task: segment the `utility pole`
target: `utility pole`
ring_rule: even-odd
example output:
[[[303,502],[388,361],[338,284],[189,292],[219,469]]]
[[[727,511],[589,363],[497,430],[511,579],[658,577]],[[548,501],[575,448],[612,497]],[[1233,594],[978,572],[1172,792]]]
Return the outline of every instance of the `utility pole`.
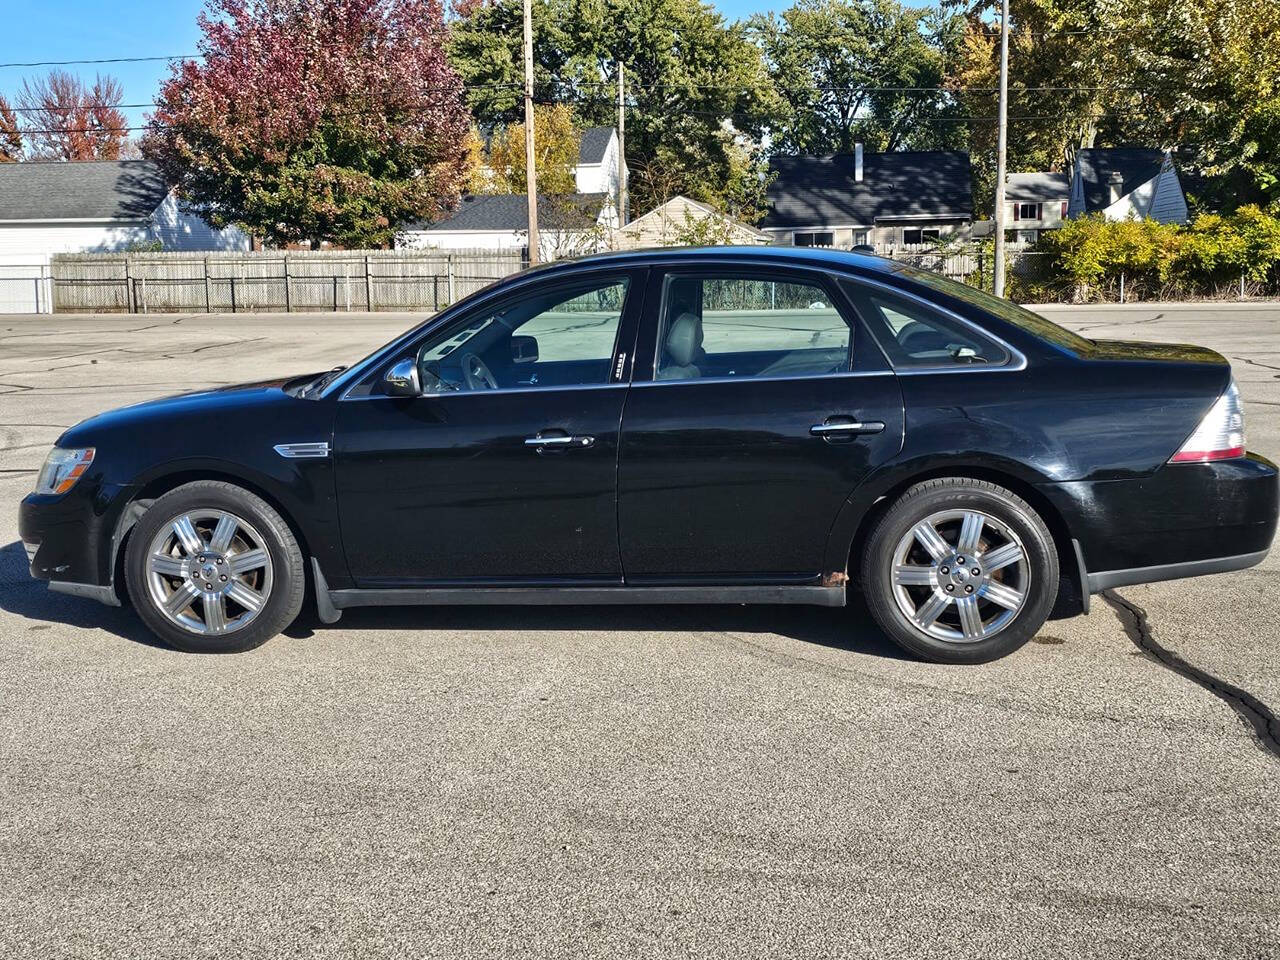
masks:
[[[523,33],[525,133],[529,263],[535,266],[539,261],[539,249],[540,245],[538,228],[534,105],[533,98],[533,50],[532,27],[532,0],[523,0]]]
[[[1008,61],[1009,27],[1009,0],[1002,0],[1000,69],[999,74],[998,140],[997,155],[997,177],[995,197],[994,224],[995,233],[994,244],[993,289],[996,297],[1003,297],[1005,284],[1005,254],[1004,256],[1007,132]]]
[[[628,221],[628,205],[629,201],[626,178],[625,145],[625,93],[624,64],[618,60],[618,99],[617,103],[618,113],[617,124],[618,146],[617,171],[618,189],[618,213],[620,226],[625,226]]]

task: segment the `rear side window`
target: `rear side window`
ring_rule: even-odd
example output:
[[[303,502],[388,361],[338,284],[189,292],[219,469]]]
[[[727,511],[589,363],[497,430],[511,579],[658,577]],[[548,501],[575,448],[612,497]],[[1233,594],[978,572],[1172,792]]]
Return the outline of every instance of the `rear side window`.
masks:
[[[820,375],[848,370],[852,330],[832,301],[832,297],[820,283],[727,274],[722,276],[667,276],[663,285],[656,376],[660,380],[742,377],[776,377]]]
[[[1008,353],[995,342],[978,334],[972,327],[915,300],[852,282],[844,283],[846,291],[895,368],[941,368],[968,365],[1000,365],[1007,361]]]

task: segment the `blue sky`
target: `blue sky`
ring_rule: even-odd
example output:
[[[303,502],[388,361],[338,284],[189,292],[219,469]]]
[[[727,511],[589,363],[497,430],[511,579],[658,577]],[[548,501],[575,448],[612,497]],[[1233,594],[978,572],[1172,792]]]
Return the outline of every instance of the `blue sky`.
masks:
[[[158,56],[192,53],[198,37],[196,17],[204,3],[200,0],[46,0],[8,0],[0,34],[0,63]],[[168,70],[163,62],[68,66],[90,83],[97,70],[119,78],[128,104],[152,100]],[[729,19],[743,18],[755,11],[784,8],[791,0],[720,0],[716,4]],[[46,72],[48,68],[0,67],[0,92],[11,99],[25,76]],[[132,125],[142,123],[144,109],[127,110]]]

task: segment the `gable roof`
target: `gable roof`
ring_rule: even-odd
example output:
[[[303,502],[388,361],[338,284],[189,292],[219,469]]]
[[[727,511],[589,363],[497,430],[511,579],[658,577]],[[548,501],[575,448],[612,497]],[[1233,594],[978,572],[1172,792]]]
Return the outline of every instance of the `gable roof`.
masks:
[[[449,217],[427,224],[418,224],[407,228],[411,230],[440,231],[512,231],[528,229],[528,210],[527,197],[523,194],[497,194],[493,195],[464,195],[458,209]],[[589,213],[598,214],[608,195],[603,193],[574,193],[566,196],[575,204]]]
[[[28,162],[0,164],[0,221],[146,221],[170,192],[157,168],[147,160],[67,162]]]
[[[683,220],[683,213],[691,208],[695,209],[707,217],[725,221],[735,230],[759,239],[767,239],[769,236],[749,225],[736,220],[706,204],[681,195],[677,195],[619,228],[619,233],[641,233],[650,220],[672,215],[678,210]]]
[[[1120,195],[1126,195],[1159,174],[1165,157],[1163,151],[1151,148],[1091,148],[1080,150],[1077,156],[1077,169],[1081,178],[1086,212],[1104,209],[1112,204],[1110,187],[1113,180],[1120,184]]]
[[[855,181],[854,154],[783,156],[774,157],[769,164],[777,175],[767,190],[769,211],[760,225],[765,228],[787,228],[828,225],[871,225],[878,219],[908,217],[971,218],[972,206],[969,156],[959,151],[864,153],[863,181]]]
[[[1010,174],[1007,178],[1006,189],[1006,199],[1012,201],[1037,202],[1043,201],[1068,200],[1070,193],[1070,175],[1063,173],[1035,172]]]
[[[585,129],[581,132],[579,159],[579,164],[598,164],[603,162],[609,144],[615,132],[613,127],[593,127]]]

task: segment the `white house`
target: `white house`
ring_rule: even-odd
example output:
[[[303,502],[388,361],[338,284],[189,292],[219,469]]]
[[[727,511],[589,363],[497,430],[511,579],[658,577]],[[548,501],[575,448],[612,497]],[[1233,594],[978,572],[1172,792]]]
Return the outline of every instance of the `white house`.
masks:
[[[612,127],[595,127],[582,130],[579,153],[579,161],[574,171],[577,191],[584,194],[605,193],[616,203],[619,195],[619,143],[616,129]],[[622,173],[624,178],[627,173],[624,160]]]
[[[43,312],[50,309],[49,263],[54,253],[111,252],[157,243],[168,251],[201,250],[249,250],[249,237],[235,227],[216,231],[202,220],[181,211],[175,197],[153,164],[144,160],[80,162],[33,162],[0,164],[0,312]]]
[[[483,250],[525,249],[528,241],[528,204],[525,194],[465,195],[454,213],[447,218],[430,223],[415,224],[402,230],[397,237],[395,247],[404,249]],[[539,196],[540,253],[543,260],[595,252],[603,248],[617,223],[616,214],[609,197],[603,193],[578,193],[565,196]]]
[[[1067,217],[1072,178],[1066,174],[1046,172],[1009,174],[1006,181],[1005,216],[1006,227],[1013,232],[1013,239],[1019,243],[1031,244],[1037,241],[1042,230],[1058,228]]]
[[[1079,150],[1074,164],[1067,216],[1075,217],[1100,211],[1108,220],[1124,220],[1132,216],[1142,219],[1149,218],[1164,223],[1185,223],[1188,218],[1186,199],[1176,170],[1169,154],[1161,150],[1142,148],[1093,148]]]

